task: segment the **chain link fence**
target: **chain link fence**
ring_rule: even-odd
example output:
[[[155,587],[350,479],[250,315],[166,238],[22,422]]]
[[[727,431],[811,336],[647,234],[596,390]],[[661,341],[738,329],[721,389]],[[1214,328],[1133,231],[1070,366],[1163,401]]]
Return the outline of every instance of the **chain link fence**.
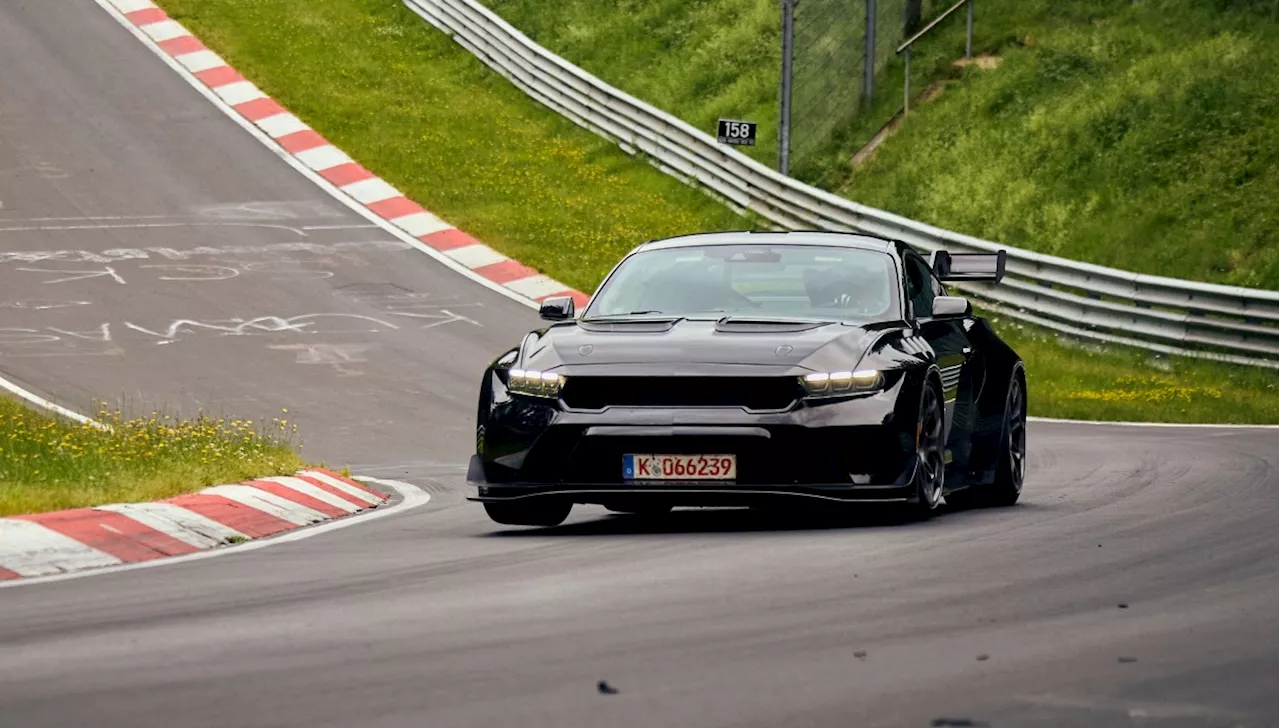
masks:
[[[911,10],[917,19],[921,11],[921,0],[796,0],[794,12],[791,154],[799,161],[818,151],[831,139],[834,133],[854,120],[869,94],[867,64],[871,58],[872,75],[880,72],[893,56],[895,48],[903,39],[904,24]],[[868,18],[872,19],[872,33],[868,33]]]

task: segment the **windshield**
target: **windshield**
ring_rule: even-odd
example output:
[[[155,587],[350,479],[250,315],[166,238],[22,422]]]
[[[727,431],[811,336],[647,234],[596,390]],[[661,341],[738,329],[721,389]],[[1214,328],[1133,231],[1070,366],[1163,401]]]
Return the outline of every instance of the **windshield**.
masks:
[[[715,245],[655,250],[638,253],[625,260],[606,281],[583,316],[589,318],[633,315],[732,316],[834,320],[881,318],[898,307],[892,258],[885,253],[860,249],[821,246]]]

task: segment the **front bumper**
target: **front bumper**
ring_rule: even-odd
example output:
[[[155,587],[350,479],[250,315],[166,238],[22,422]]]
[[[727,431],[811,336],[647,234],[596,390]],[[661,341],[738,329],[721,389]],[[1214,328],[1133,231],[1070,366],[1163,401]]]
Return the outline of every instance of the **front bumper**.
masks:
[[[753,412],[738,408],[611,408],[600,411],[574,411],[558,403],[521,397],[507,398],[491,407],[468,471],[468,481],[477,487],[476,501],[491,502],[547,498],[568,499],[578,503],[660,502],[665,505],[708,506],[756,505],[773,499],[857,502],[903,502],[913,499],[916,462],[911,415],[898,411],[898,385],[873,395],[818,403],[804,402],[784,412]],[[623,479],[622,458],[627,453],[678,454],[732,453],[738,457],[737,481],[666,481],[637,483]]]
[[[564,499],[578,503],[643,505],[648,503],[692,507],[742,507],[764,505],[770,502],[803,500],[832,502],[899,503],[914,500],[915,492],[912,482],[916,465],[915,458],[897,480],[903,481],[889,484],[862,484],[840,483],[812,484],[759,484],[719,483],[709,484],[705,481],[668,481],[642,484],[614,483],[542,483],[514,482],[493,484],[486,482],[481,457],[477,455],[472,458],[467,480],[478,488],[478,494],[467,499],[479,502],[505,502],[552,498]]]

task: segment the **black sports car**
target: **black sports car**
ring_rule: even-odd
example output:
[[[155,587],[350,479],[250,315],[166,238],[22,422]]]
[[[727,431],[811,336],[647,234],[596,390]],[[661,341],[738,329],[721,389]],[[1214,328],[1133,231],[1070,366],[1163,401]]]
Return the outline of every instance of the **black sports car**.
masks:
[[[492,520],[505,524],[547,526],[562,523],[575,503],[599,504],[618,512],[660,513],[677,506],[760,506],[800,499],[837,506],[850,502],[899,503],[925,517],[947,499],[1012,505],[1019,496],[1025,472],[1026,389],[1023,362],[961,298],[948,295],[943,282],[960,280],[998,282],[1004,273],[1005,254],[933,254],[930,262],[904,243],[862,235],[824,232],[694,234],[641,245],[621,260],[578,316],[570,298],[547,299],[540,316],[550,322],[495,360],[484,373],[479,399],[476,446],[467,474]]]

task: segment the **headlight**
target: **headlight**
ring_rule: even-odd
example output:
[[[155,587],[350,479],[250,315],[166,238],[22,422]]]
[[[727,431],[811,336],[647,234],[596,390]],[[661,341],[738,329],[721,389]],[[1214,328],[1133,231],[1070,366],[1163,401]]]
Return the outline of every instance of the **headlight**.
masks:
[[[538,397],[557,398],[564,384],[564,377],[554,372],[545,372],[534,370],[511,369],[508,373],[508,389],[515,393]]]
[[[809,395],[817,397],[844,395],[877,390],[883,386],[884,380],[882,373],[876,370],[859,370],[855,371],[820,372],[807,374],[800,378],[802,384]]]

